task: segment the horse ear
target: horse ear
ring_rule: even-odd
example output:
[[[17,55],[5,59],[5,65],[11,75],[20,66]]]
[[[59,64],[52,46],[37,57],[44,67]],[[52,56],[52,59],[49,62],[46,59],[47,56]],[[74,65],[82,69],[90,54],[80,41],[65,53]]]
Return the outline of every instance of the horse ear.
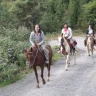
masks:
[[[33,49],[32,50],[32,46],[30,49],[31,53]]]
[[[28,50],[24,50],[25,54],[27,51]]]

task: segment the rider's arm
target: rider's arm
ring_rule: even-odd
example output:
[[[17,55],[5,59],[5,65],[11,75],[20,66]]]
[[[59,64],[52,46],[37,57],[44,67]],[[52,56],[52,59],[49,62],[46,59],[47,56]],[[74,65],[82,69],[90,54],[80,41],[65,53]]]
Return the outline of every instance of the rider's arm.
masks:
[[[31,40],[33,40],[34,32],[31,32],[29,40],[33,47],[35,45],[33,41]]]
[[[69,28],[68,27],[69,33],[68,39],[72,38],[72,30],[73,29]]]
[[[40,36],[41,34],[41,37],[42,41],[37,45],[42,45],[44,42],[44,34],[42,30]]]

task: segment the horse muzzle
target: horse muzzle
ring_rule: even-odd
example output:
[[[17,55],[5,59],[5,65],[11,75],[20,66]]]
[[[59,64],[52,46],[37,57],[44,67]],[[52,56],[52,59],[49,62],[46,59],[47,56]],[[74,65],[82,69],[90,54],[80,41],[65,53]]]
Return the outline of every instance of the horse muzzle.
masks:
[[[30,63],[29,66],[30,70],[32,67],[32,65]]]

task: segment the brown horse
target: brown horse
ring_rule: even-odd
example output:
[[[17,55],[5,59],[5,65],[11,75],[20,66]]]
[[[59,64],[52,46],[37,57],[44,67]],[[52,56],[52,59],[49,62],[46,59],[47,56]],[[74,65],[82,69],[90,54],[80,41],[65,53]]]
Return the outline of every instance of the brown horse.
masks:
[[[46,83],[44,78],[43,75],[45,60],[45,58],[43,50],[39,49],[41,48],[36,46],[33,48],[32,47],[26,50],[25,51],[26,58],[28,62],[29,66],[29,68],[33,68],[33,70],[34,70],[37,82],[37,88],[39,88],[39,84],[38,75],[37,71],[36,66],[40,66],[41,70],[41,77],[44,85]],[[49,64],[46,64],[48,71],[48,79],[47,79],[49,82],[50,71],[50,67],[52,59],[52,50],[50,46],[48,45],[46,45],[46,47],[49,51]]]
[[[92,35],[88,35],[87,42],[87,47],[89,56],[90,56],[90,52],[91,52],[93,56],[93,51],[95,43],[94,37]]]

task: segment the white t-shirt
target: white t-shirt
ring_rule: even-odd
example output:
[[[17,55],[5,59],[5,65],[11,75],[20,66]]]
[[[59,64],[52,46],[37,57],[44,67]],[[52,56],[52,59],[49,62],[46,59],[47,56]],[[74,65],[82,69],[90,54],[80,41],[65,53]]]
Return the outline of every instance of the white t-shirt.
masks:
[[[62,32],[63,36],[63,37],[67,37],[68,39],[72,38],[72,32],[71,28],[68,27],[68,30],[66,31],[65,32],[63,27],[61,34]]]
[[[88,30],[89,30],[88,34],[93,34],[93,30],[89,28]]]

